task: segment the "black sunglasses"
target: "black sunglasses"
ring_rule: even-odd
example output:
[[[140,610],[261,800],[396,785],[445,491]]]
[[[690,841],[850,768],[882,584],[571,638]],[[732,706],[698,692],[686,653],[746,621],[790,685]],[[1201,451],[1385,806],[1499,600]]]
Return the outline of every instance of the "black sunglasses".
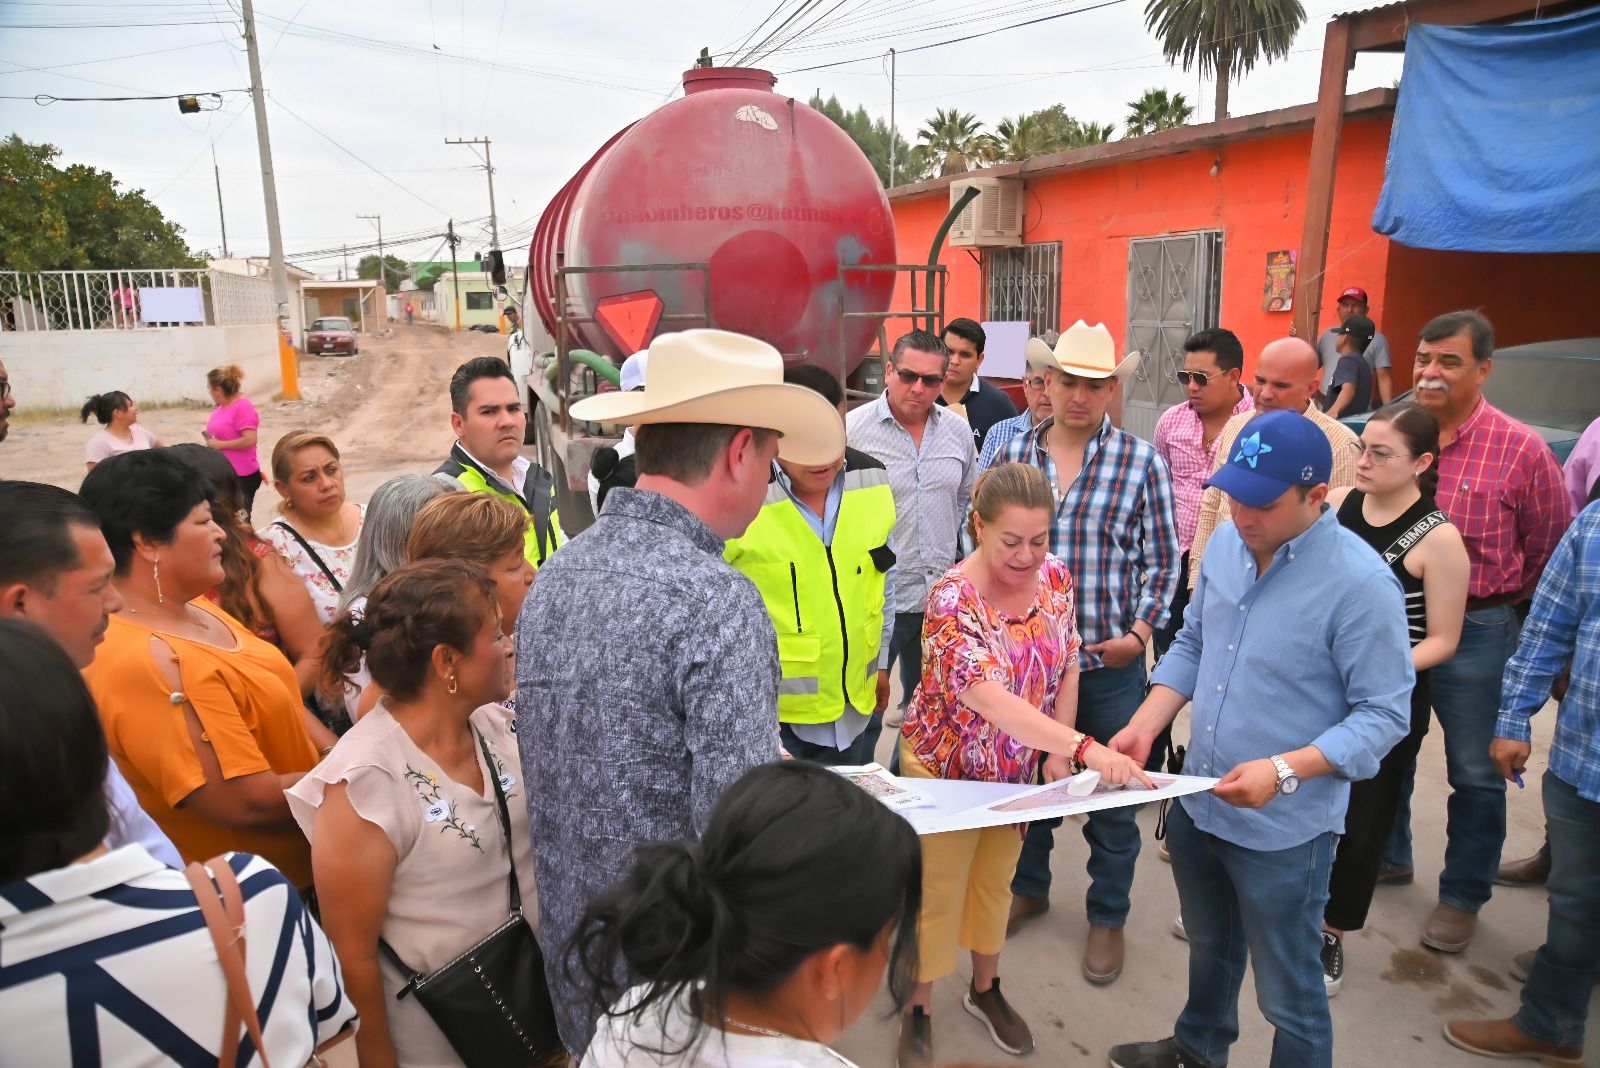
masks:
[[[913,385],[919,381],[928,388],[934,388],[940,386],[946,378],[946,374],[920,374],[907,369],[896,369],[896,373],[900,380],[907,385]]]
[[[1173,377],[1181,385],[1188,385],[1191,381],[1198,386],[1204,387],[1212,378],[1224,376],[1226,372],[1205,373],[1197,371],[1178,370],[1173,372]]]

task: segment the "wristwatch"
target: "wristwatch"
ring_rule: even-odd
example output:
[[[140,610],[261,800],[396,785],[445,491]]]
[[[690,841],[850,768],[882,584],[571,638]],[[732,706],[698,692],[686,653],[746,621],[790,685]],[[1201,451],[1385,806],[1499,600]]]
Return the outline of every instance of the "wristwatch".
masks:
[[[1282,756],[1275,755],[1270,758],[1277,772],[1277,792],[1287,795],[1296,792],[1301,784],[1299,778],[1292,768]]]

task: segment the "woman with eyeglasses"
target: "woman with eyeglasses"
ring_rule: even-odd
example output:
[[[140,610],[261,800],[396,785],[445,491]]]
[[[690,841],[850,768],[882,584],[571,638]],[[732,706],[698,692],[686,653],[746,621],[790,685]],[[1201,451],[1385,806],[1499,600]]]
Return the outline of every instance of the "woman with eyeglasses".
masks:
[[[1428,727],[1431,706],[1428,669],[1453,656],[1463,627],[1469,562],[1461,535],[1434,502],[1439,446],[1439,425],[1432,414],[1413,402],[1388,405],[1372,415],[1362,433],[1355,486],[1331,491],[1329,501],[1338,511],[1338,520],[1387,559],[1404,592],[1416,682],[1412,697],[1410,733],[1382,760],[1376,777],[1352,783],[1345,828],[1332,869],[1329,900],[1325,908],[1322,957],[1328,995],[1340,989],[1344,968],[1342,941],[1344,934],[1363,927],[1377,881],[1383,848],[1399,803],[1404,776],[1415,760]]]

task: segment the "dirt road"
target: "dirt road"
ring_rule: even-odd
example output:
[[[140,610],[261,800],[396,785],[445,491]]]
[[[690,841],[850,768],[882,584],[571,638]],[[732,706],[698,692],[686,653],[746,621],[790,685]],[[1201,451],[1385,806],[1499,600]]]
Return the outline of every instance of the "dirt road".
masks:
[[[365,501],[382,481],[404,471],[429,471],[445,457],[453,439],[449,426],[448,378],[457,365],[472,356],[503,353],[502,338],[477,332],[451,333],[437,326],[396,327],[390,336],[363,338],[361,354],[354,357],[304,357],[300,363],[301,401],[275,401],[253,396],[262,418],[259,436],[261,465],[268,467],[272,445],[287,431],[305,428],[327,433],[340,448],[345,469],[347,493],[351,500]],[[0,451],[0,477],[43,481],[75,490],[84,476],[83,445],[97,428],[64,418],[34,421],[28,417],[27,381],[12,382],[19,402],[11,433]],[[164,443],[199,442],[208,411],[198,408],[144,408],[140,421]],[[274,513],[279,499],[268,483],[257,496],[256,520],[265,524]]]
[[[1546,911],[1544,890],[1497,888],[1472,947],[1457,957],[1422,949],[1417,936],[1435,897],[1442,852],[1446,788],[1440,731],[1433,730],[1422,749],[1414,809],[1418,876],[1415,886],[1379,889],[1367,928],[1348,937],[1345,988],[1332,1003],[1338,1066],[1466,1067],[1486,1063],[1447,1045],[1438,1030],[1447,1016],[1515,1012],[1519,986],[1504,970],[1512,955],[1542,942]],[[1057,832],[1052,910],[1007,945],[1002,966],[1008,996],[1034,1029],[1039,1050],[1023,1062],[1044,1068],[1104,1064],[1106,1048],[1119,1042],[1169,1035],[1186,989],[1187,947],[1168,931],[1178,908],[1170,867],[1158,859],[1152,834],[1155,812],[1140,814],[1147,832],[1133,887],[1126,974],[1110,988],[1091,987],[1078,973],[1084,935],[1085,848],[1079,826],[1070,822]],[[343,449],[349,498],[364,502],[379,483],[397,472],[431,470],[451,445],[446,388],[450,371],[469,356],[502,352],[497,336],[400,326],[390,338],[365,338],[358,358],[306,358],[301,365],[303,401],[261,402],[263,462],[280,434],[298,427],[321,429]],[[92,431],[72,420],[30,421],[26,381],[16,381],[19,409],[10,436],[0,449],[0,477],[35,479],[75,488],[83,476],[82,447]],[[935,988],[935,1033],[939,1064],[1018,1064],[999,1052],[959,1002],[969,969],[966,962]],[[1524,791],[1511,790],[1507,857],[1522,857],[1538,847],[1543,827],[1538,788],[1555,716],[1550,707],[1534,720],[1535,747]],[[882,998],[837,1045],[864,1068],[892,1066],[896,1028]],[[1237,1065],[1265,1065],[1272,1032],[1255,1007],[1252,981],[1247,979],[1240,1007],[1241,1036],[1232,1060]],[[199,441],[205,410],[147,409],[141,420],[165,442]],[[269,485],[258,497],[256,519],[266,523],[278,500]],[[1588,1065],[1600,1065],[1600,1040],[1590,1037]],[[354,1064],[353,1045],[345,1045],[336,1062]],[[892,732],[881,742],[880,759],[887,762]]]

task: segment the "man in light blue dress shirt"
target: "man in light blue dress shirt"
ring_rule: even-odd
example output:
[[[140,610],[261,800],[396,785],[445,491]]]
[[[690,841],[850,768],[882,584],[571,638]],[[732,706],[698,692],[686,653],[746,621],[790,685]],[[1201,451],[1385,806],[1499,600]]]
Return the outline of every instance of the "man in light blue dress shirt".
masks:
[[[1374,775],[1381,759],[1407,731],[1413,676],[1401,590],[1385,562],[1324,507],[1333,456],[1327,438],[1315,424],[1297,412],[1277,410],[1253,420],[1209,482],[1231,497],[1232,523],[1219,528],[1206,555],[1183,629],[1153,674],[1151,691],[1131,723],[1107,744],[1141,761],[1158,734],[1191,699],[1191,741],[1184,771],[1222,779],[1212,792],[1183,797],[1170,813],[1167,840],[1190,947],[1188,999],[1170,1038],[1115,1047],[1109,1059],[1116,1068],[1220,1068],[1238,1034],[1238,1001],[1247,955],[1255,974],[1258,1005],[1275,1028],[1271,1068],[1332,1068],[1332,1029],[1320,960],[1320,930],[1337,836],[1342,832],[1350,782]]]

